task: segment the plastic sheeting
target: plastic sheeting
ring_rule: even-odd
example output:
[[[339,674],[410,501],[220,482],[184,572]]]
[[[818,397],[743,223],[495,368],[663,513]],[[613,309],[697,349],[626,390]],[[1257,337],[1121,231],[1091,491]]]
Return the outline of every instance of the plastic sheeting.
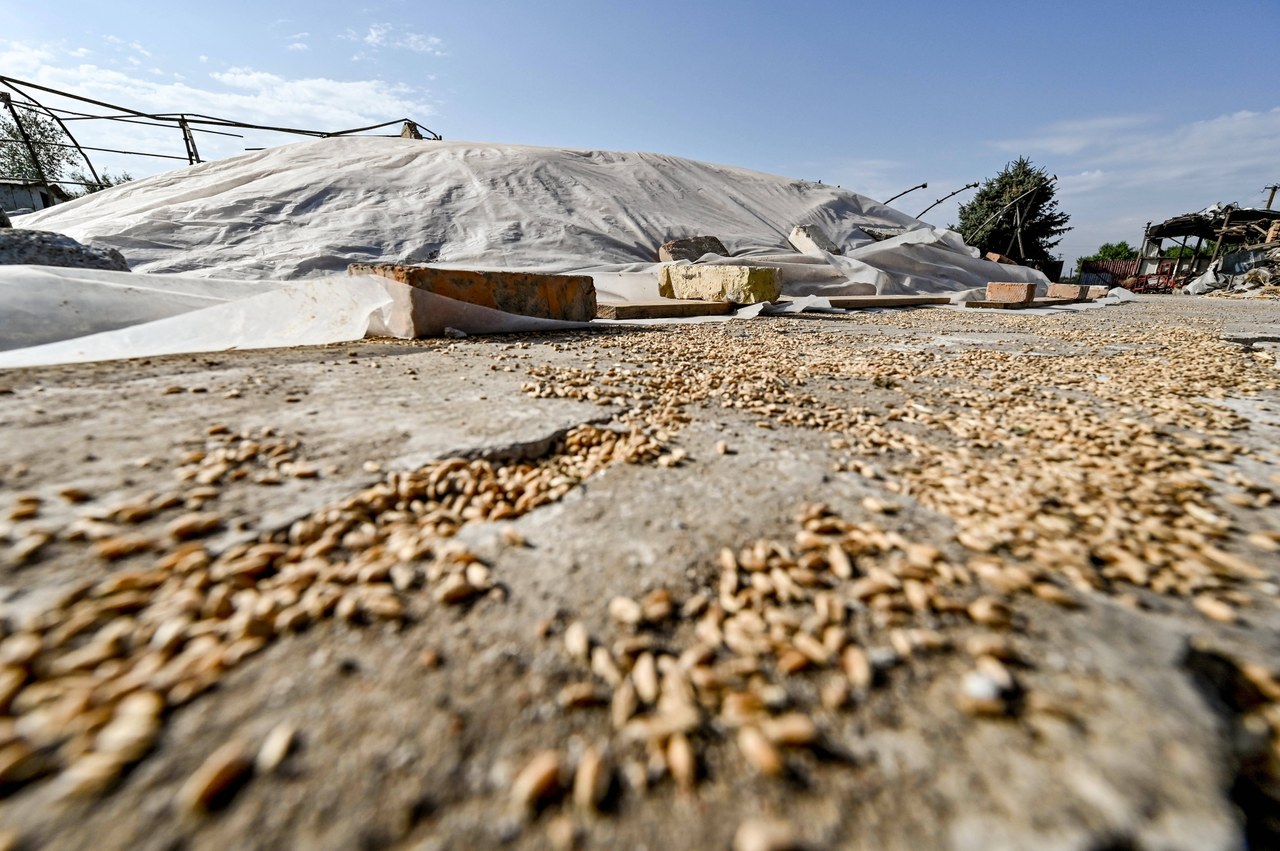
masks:
[[[346,137],[302,142],[182,169],[124,185],[25,217],[21,226],[52,230],[121,250],[135,271],[243,279],[286,280],[342,272],[354,262],[436,262],[447,266],[551,272],[652,272],[660,244],[671,239],[700,235],[718,235],[736,261],[780,264],[788,284],[830,288],[868,284],[886,292],[954,291],[984,284],[988,279],[1045,282],[1034,270],[983,261],[956,236],[858,194],[834,187],[659,154],[540,148],[515,145]],[[797,254],[787,241],[792,228],[801,224],[819,225],[842,251],[841,260]],[[864,229],[902,231],[903,235],[877,243]],[[865,294],[865,285],[838,294]]]
[[[350,278],[342,274],[351,262],[432,262],[444,267],[590,274],[601,302],[639,301],[657,298],[657,246],[673,238],[715,234],[732,256],[702,258],[702,262],[778,266],[785,296],[816,298],[776,310],[830,309],[823,296],[957,292],[983,287],[990,279],[1048,284],[1035,270],[987,262],[956,235],[840,188],[658,154],[554,149],[474,143],[347,137],[303,142],[183,169],[121,186],[21,218],[18,226],[62,232],[85,242],[118,248],[131,263],[133,274],[32,267],[0,267],[0,367],[239,348],[259,348],[348,341],[368,334],[435,335],[449,327],[476,334],[567,327],[467,305],[379,279]],[[787,239],[794,225],[820,226],[842,252],[798,254]],[[868,232],[899,234],[878,242]]]
[[[251,282],[26,266],[0,267],[0,304],[21,303],[23,309],[0,312],[0,369],[187,353],[324,344],[357,340],[369,335],[402,337],[440,336],[446,328],[477,334],[582,328],[588,325],[522,317],[449,299],[382,278],[369,276],[334,276],[302,282]],[[59,331],[58,321],[65,320],[67,327]]]

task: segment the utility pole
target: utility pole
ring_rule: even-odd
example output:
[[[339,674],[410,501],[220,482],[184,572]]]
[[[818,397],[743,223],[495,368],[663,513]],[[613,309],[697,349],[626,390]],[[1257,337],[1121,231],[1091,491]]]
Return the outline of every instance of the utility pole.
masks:
[[[1269,192],[1268,199],[1266,205],[1266,210],[1271,210],[1277,191],[1280,190],[1280,184],[1274,184],[1264,187],[1264,190]]]

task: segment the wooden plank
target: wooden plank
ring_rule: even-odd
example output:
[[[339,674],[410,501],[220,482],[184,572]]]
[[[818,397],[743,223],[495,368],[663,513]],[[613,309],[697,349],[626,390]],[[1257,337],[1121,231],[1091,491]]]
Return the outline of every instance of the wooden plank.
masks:
[[[657,301],[622,303],[601,303],[597,305],[596,318],[618,320],[680,318],[703,316],[726,315],[732,312],[733,306],[729,301],[718,301],[662,299]]]
[[[1076,299],[1055,299],[1042,298],[1025,303],[981,301],[964,302],[964,306],[970,308],[979,308],[1013,310],[1028,309],[1048,307],[1077,303]]]
[[[951,297],[947,295],[908,295],[888,296],[870,295],[868,296],[835,296],[827,297],[832,307],[851,310],[873,308],[882,308],[947,304],[951,302]],[[797,299],[784,297],[784,301]]]

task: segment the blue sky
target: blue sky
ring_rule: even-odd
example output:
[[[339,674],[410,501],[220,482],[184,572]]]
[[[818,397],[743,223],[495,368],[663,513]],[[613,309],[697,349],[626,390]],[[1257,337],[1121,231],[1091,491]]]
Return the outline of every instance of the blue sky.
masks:
[[[1059,248],[1070,260],[1108,240],[1139,241],[1144,223],[1222,202],[1263,205],[1262,186],[1280,180],[1280,2],[1273,0],[1129,2],[805,2],[495,2],[223,2],[216,4],[0,0],[0,73],[145,110],[201,112],[265,123],[334,129],[409,116],[449,138],[556,146],[657,151],[842,185],[881,200],[923,180],[930,184],[893,205],[912,215],[952,189],[993,174],[1022,154],[1061,178],[1060,203],[1075,227]],[[183,153],[175,134],[143,127],[76,125],[83,144]],[[280,138],[240,140],[201,137],[201,152],[211,159]],[[95,161],[142,176],[174,164],[101,155]],[[954,223],[956,201],[926,216],[937,225]]]

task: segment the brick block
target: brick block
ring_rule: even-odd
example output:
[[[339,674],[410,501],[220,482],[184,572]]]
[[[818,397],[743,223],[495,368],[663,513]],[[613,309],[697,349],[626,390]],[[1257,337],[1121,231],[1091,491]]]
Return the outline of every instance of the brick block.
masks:
[[[696,261],[706,254],[714,254],[720,256],[728,256],[728,251],[721,241],[715,236],[697,236],[673,240],[665,243],[659,248],[658,257],[660,262],[672,262],[684,260]]]
[[[591,276],[580,276],[445,269],[429,266],[416,266],[396,264],[353,264],[348,266],[348,275],[377,275],[446,297],[518,315],[587,323],[596,317],[596,294]]]
[[[995,252],[988,252],[985,254],[985,258],[989,261],[1007,265],[1018,265],[1015,260]]]
[[[1035,298],[1036,284],[998,282],[988,282],[986,289],[986,301],[992,302],[1015,303],[1029,303]]]
[[[780,270],[773,267],[760,267],[717,265],[680,265],[663,267],[660,274],[659,292],[664,298],[699,299],[747,304],[777,300],[781,294]]]
[[[1107,286],[1100,285],[1096,286],[1088,286],[1087,298],[1091,299],[1096,299],[1106,297],[1109,292],[1109,288]]]
[[[1059,283],[1054,283],[1049,285],[1047,297],[1051,299],[1064,299],[1083,300],[1089,298],[1088,292],[1090,288],[1086,285],[1069,284]]]
[[[798,251],[805,254],[842,254],[842,250],[834,244],[823,229],[815,224],[795,226],[787,241]]]

